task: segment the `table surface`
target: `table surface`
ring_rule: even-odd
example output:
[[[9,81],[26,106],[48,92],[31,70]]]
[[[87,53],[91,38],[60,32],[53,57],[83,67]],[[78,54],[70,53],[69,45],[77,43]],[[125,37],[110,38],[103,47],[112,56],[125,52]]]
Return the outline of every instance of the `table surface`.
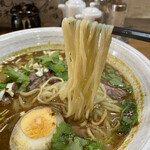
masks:
[[[133,39],[129,39],[128,42],[129,46],[130,45],[139,51],[149,59],[150,59],[150,43],[148,42],[146,42],[138,40]],[[11,29],[0,29],[0,35],[10,32],[11,32]]]
[[[132,39],[130,39],[128,43],[130,45],[135,48],[139,51],[149,59],[150,59],[150,42],[146,42]]]

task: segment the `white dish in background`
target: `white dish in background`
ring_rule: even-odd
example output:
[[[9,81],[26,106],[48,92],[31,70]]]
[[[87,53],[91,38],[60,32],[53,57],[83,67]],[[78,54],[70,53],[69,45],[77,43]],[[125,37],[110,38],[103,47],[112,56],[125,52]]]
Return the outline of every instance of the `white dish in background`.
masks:
[[[132,140],[125,149],[132,150],[146,150],[150,149],[150,142],[147,142],[150,136],[150,78],[150,61],[138,51],[127,44],[120,41],[116,39],[113,39],[110,48],[110,53],[120,59],[126,64],[127,64],[136,76],[141,85],[142,90],[143,94],[147,94],[144,98],[144,107],[143,112],[143,116],[140,121],[141,121],[138,132],[135,134]],[[0,58],[2,58],[16,51],[30,47],[34,46],[38,46],[43,44],[47,44],[50,40],[53,43],[63,43],[63,37],[61,28],[37,28],[35,29],[31,29],[14,32],[10,33],[0,36]]]

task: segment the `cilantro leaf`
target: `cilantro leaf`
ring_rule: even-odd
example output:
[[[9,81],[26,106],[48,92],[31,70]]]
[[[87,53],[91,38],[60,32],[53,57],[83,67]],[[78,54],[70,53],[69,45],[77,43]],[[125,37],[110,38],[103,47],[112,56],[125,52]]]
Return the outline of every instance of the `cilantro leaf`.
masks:
[[[76,139],[80,141],[78,142],[84,147],[90,143],[90,141],[86,139],[78,137],[73,138],[76,140]]]
[[[57,131],[53,136],[52,141],[51,139],[52,148],[49,150],[69,150],[69,146],[68,144],[72,136],[71,135],[71,127],[70,125],[65,123],[66,122],[61,122],[63,123],[60,123],[59,127],[56,128],[56,132]]]
[[[51,149],[49,150],[101,150],[102,148],[102,144],[99,142],[95,141],[91,139],[86,139],[76,136],[72,133],[71,126],[68,124],[64,122],[63,122],[56,128],[56,132],[53,136],[51,142]]]
[[[71,143],[69,147],[69,150],[83,150],[83,147],[81,145],[79,140],[78,139],[74,139],[74,142]]]
[[[25,91],[30,82],[29,80],[31,79],[27,80],[22,80],[22,82],[19,88],[19,91]],[[17,83],[17,82],[16,81],[16,83]]]
[[[52,143],[57,141],[59,137],[61,137],[64,133],[66,135],[70,135],[71,133],[71,129],[70,125],[65,123],[66,122],[62,122],[59,126],[59,127],[56,128],[57,132],[53,135]]]
[[[114,69],[110,68],[112,69],[108,68],[105,67],[105,70],[110,74],[111,74],[115,73]]]
[[[20,85],[19,90],[22,91],[26,90],[26,88],[28,85],[30,81],[30,78],[28,76],[21,72],[16,72],[12,67],[8,66],[4,68],[3,71],[5,75],[6,73],[9,77],[4,80],[4,83],[15,82],[19,84]]]
[[[132,86],[128,85],[124,85],[126,84],[124,83],[122,77],[118,76],[115,74],[115,70],[111,68],[112,69],[110,69],[106,67],[105,66],[104,71],[102,74],[102,78],[108,81],[109,81],[110,84],[114,86],[116,86],[126,90],[128,93],[132,93]]]
[[[91,142],[88,146],[87,145],[85,149],[88,150],[101,150],[102,149],[102,145],[98,142]]]
[[[121,124],[117,129],[117,131],[122,133],[127,134],[128,133],[130,129],[130,125],[129,124],[125,124],[127,123],[122,121]]]
[[[56,76],[61,78],[65,81],[69,80],[68,79],[68,72],[60,72],[56,73]]]
[[[23,68],[22,73],[28,75],[32,72],[33,72],[35,71],[31,69],[27,63],[25,66],[21,66],[22,70]]]
[[[5,73],[3,74],[7,74],[9,77],[9,79],[5,78],[8,79],[5,81],[9,81],[7,80],[11,81],[12,79],[12,81],[17,79],[18,77],[18,73],[17,75],[16,71],[14,71],[12,67],[8,66],[4,68],[1,70]]]
[[[132,93],[133,89],[132,86],[128,85],[129,86],[124,86],[121,88],[127,90],[128,93]]]
[[[55,73],[64,72],[66,69],[65,65],[64,65],[61,63],[49,63],[48,66],[48,68],[55,72]]]
[[[58,52],[54,52],[51,56],[45,55],[40,56],[35,58],[37,60],[35,61],[41,62],[43,66],[53,71],[57,77],[59,77],[66,81],[67,79],[68,81],[68,77],[67,66],[64,62],[59,59],[59,54]]]
[[[118,128],[117,130],[120,132],[125,133],[123,134],[127,134],[129,132],[130,128],[134,126],[138,123],[138,119],[137,106],[133,101],[128,101],[126,100],[122,102],[123,106],[121,114],[121,124]]]
[[[53,62],[54,63],[58,63],[56,62],[60,61],[59,56],[59,52],[54,52],[51,56],[51,58]]]
[[[5,90],[5,88],[7,84],[3,82],[0,82],[0,90],[1,92],[4,88]]]
[[[109,138],[106,142],[106,144],[110,144],[116,137],[116,133],[115,133],[110,137]]]
[[[47,55],[41,55],[43,56],[35,57],[35,60],[42,63],[42,65],[45,65],[49,62],[53,60]]]

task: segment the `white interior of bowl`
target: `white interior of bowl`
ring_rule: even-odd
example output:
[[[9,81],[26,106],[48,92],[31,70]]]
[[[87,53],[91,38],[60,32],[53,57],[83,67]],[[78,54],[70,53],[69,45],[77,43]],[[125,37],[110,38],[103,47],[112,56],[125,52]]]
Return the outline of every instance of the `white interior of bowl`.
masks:
[[[133,139],[126,148],[126,149],[131,150],[136,150],[147,149],[150,145],[147,144],[150,143],[150,142],[147,142],[149,137],[150,133],[150,79],[149,81],[150,74],[150,62],[148,59],[135,49],[128,45],[116,39],[113,39],[109,50],[112,55],[114,55],[120,59],[130,67],[130,68],[136,76],[141,85],[142,89],[142,92],[147,95],[144,98],[144,107],[142,120],[139,126],[139,131],[135,134]],[[31,29],[20,31],[14,32],[0,36],[0,58],[2,58],[16,51],[27,48],[32,46],[36,46],[44,44],[47,44],[49,41],[53,43],[63,43],[63,37],[61,28],[39,28],[35,29]]]

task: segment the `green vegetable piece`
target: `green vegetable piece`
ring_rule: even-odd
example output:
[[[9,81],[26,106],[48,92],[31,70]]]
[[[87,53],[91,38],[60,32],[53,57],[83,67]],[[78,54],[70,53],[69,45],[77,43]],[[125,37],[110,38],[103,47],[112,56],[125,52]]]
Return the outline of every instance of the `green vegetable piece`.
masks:
[[[65,81],[69,80],[68,79],[68,72],[60,72],[56,73],[56,76],[61,78]]]
[[[25,91],[30,82],[30,80],[29,82],[30,78],[29,80],[25,81],[22,80],[22,82],[19,88],[19,91]]]
[[[35,70],[32,70],[27,63],[25,66],[21,66],[22,70],[23,69],[22,73],[28,75],[32,72],[35,72]]]
[[[132,93],[132,86],[128,85],[125,85],[123,81],[122,77],[116,75],[114,69],[110,69],[105,67],[104,70],[105,72],[102,73],[102,78],[103,78],[108,81],[109,81],[109,82],[111,85],[119,87],[126,90],[128,93]]]
[[[102,150],[102,144],[99,142],[92,141],[88,146],[87,145],[85,149],[88,150]]]
[[[121,124],[117,129],[117,131],[122,133],[126,134],[130,131],[130,127],[131,128],[129,124],[125,124],[127,123],[122,121]]]
[[[132,86],[128,85],[129,86],[125,86],[121,88],[127,90],[128,93],[132,93],[133,91],[133,90]]]
[[[104,69],[107,73],[111,74],[115,73],[114,69],[111,68],[111,69],[105,67]]]
[[[124,85],[123,81],[122,83],[122,78],[117,76],[116,76],[110,80],[110,83],[113,85],[115,85],[119,87],[123,87]]]
[[[55,64],[60,63],[59,57],[59,53],[58,52],[54,52],[51,56],[45,55],[40,56],[35,58],[36,60],[42,63],[42,65],[45,65],[43,66],[48,67],[50,63],[51,63]]]
[[[87,139],[82,138],[78,137],[75,137],[74,139],[79,141],[80,144],[84,147],[90,143],[91,142]]]
[[[35,60],[42,63],[42,65],[45,65],[49,62],[53,60],[47,55],[41,55],[43,56],[35,57]]]
[[[114,133],[106,142],[106,144],[110,144],[112,141],[113,140],[116,138],[116,134]]]
[[[5,90],[5,88],[7,84],[3,82],[0,82],[0,90],[1,92],[4,88]]]
[[[116,78],[117,78],[120,82],[121,79],[122,82],[122,78],[121,78],[118,76],[115,75],[115,73],[109,73],[108,75],[111,79]],[[118,77],[120,78],[118,78],[116,77]]]
[[[11,81],[12,79],[12,81],[17,79],[18,77],[18,73],[17,75],[16,71],[14,71],[12,67],[8,66],[4,68],[3,67],[2,71],[9,76],[9,81]],[[8,81],[8,80],[7,79],[7,81]]]
[[[3,72],[9,76],[9,77],[4,80],[4,83],[13,82],[15,82],[19,84],[20,85],[19,90],[21,91],[25,91],[27,86],[28,86],[29,82],[30,82],[30,78],[26,75],[23,73],[14,71],[14,69],[12,67],[8,66],[4,68],[3,71]]]
[[[71,126],[68,124],[64,122],[60,123],[59,127],[56,128],[56,132],[57,131],[53,136],[53,138],[52,142],[56,140],[58,139],[56,138],[58,138],[64,134],[69,134],[67,135],[71,134]]]
[[[5,117],[4,116],[0,118],[0,121],[2,121]]]
[[[59,54],[58,52],[54,52],[51,56],[45,55],[38,57],[36,57],[36,60],[42,63],[42,65],[43,65],[47,68],[53,71],[57,77],[59,77],[66,81],[67,79],[68,81],[68,72],[66,71],[67,69],[67,65],[60,60],[59,58]]]
[[[65,66],[61,63],[49,63],[48,66],[48,68],[55,72],[55,73],[64,72],[66,70]]]
[[[103,73],[102,76],[102,78],[106,79],[108,81],[112,79],[110,76]]]
[[[64,122],[60,123],[60,125],[56,128],[56,132],[53,136],[52,141],[51,139],[52,148],[49,150],[69,150],[69,146],[68,144],[72,138],[73,135],[71,135],[71,127],[70,125],[65,123],[66,122]]]
[[[79,139],[74,139],[74,143],[73,141],[69,146],[69,150],[83,150],[83,146],[81,146]]]
[[[131,128],[131,127],[135,126],[138,122],[138,118],[137,107],[136,103],[132,102],[134,101],[130,101],[125,100],[122,104],[123,106],[121,114],[121,124],[118,128],[117,130],[120,132],[125,133],[123,134],[127,134]]]
[[[58,143],[53,143],[52,148],[49,150],[69,150],[69,146],[64,144],[60,142],[56,142]]]
[[[60,61],[59,56],[59,52],[54,52],[51,56],[53,63],[58,63],[56,62]]]
[[[52,146],[50,150],[101,150],[102,146],[102,144],[98,142],[94,141],[90,139],[86,139],[78,137],[73,134],[71,130],[71,126],[68,124],[64,122],[62,122],[56,129],[56,133],[54,134],[52,139],[51,142],[51,146]]]

